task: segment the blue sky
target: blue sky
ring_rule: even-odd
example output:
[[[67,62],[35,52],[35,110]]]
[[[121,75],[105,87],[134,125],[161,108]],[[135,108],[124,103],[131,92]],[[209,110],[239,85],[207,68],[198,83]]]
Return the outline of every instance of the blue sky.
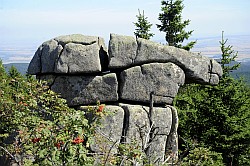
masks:
[[[131,23],[136,21],[135,15],[138,14],[138,9],[143,10],[151,23],[154,24],[151,31],[156,34],[152,40],[164,40],[164,33],[159,32],[155,25],[159,23],[158,16],[161,11],[161,0],[87,0],[4,0],[0,0],[0,46],[16,43],[20,45],[20,43],[29,45],[31,43],[40,44],[47,40],[60,35],[79,33],[89,35],[97,35],[103,37],[108,40],[110,33],[114,33],[128,35],[133,35],[135,26]],[[192,20],[187,30],[194,30],[193,38],[215,36],[220,36],[223,29],[226,34],[235,35],[250,35],[250,14],[249,10],[250,4],[250,0],[184,0],[185,7],[183,13],[183,18]]]

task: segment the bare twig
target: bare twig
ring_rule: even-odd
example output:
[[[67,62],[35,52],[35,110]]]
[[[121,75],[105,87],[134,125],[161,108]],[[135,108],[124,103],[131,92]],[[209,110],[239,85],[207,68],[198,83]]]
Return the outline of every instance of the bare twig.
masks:
[[[0,149],[1,149],[7,153],[12,159],[14,159],[17,164],[19,165],[21,164],[17,161],[16,157],[13,156],[8,150],[1,146],[0,145]]]
[[[150,134],[152,130],[154,124],[152,121],[152,125],[150,127],[149,132],[148,130],[147,134],[143,148],[144,151],[148,146],[146,145],[150,143]]]
[[[170,155],[169,155],[162,164],[164,165],[167,161],[168,162],[171,157]]]
[[[104,163],[105,166],[111,153],[111,151],[118,141],[114,142],[113,142],[112,146],[110,148]]]
[[[117,143],[117,141],[116,141],[111,138],[109,138],[111,137],[107,135],[99,130],[96,130],[97,134],[98,133],[107,139],[108,139],[108,141],[112,142],[115,143],[113,142]]]
[[[106,165],[108,161],[108,159],[111,153],[112,149],[116,146],[117,146],[117,144],[119,140],[114,140],[109,136],[99,130],[96,130],[96,132],[105,138],[109,141],[112,142],[112,146],[110,147],[106,158],[105,159],[104,165]]]
[[[124,161],[124,159],[123,157],[121,163],[120,161],[120,166],[122,166]]]

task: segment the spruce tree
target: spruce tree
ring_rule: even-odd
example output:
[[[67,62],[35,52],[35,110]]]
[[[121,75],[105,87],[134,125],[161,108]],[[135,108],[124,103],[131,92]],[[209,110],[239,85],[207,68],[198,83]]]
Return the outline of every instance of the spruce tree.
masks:
[[[151,29],[152,25],[148,20],[147,21],[148,17],[145,17],[144,13],[144,9],[142,14],[141,15],[140,10],[138,10],[139,14],[135,16],[137,17],[138,21],[133,24],[137,27],[136,28],[134,33],[137,39],[138,38],[143,38],[148,40],[152,37],[155,35],[152,33],[150,33],[150,29]]]
[[[220,41],[222,56],[220,61],[219,62],[221,65],[223,70],[223,74],[222,78],[224,79],[229,77],[230,72],[234,71],[232,70],[236,70],[240,67],[240,63],[231,64],[234,63],[236,58],[237,58],[238,54],[238,52],[236,52],[231,48],[234,47],[230,45],[226,46],[228,39],[224,40],[224,31],[222,31],[222,40]]]
[[[184,46],[181,44],[184,40],[189,38],[194,30],[186,32],[185,28],[188,24],[189,26],[190,20],[186,20],[182,21],[182,11],[184,8],[183,1],[181,0],[170,0],[164,1],[164,0],[160,3],[162,4],[162,8],[161,9],[163,13],[160,13],[158,18],[161,22],[161,24],[156,24],[159,29],[159,30],[166,33],[165,38],[169,46],[173,46],[187,50],[189,50],[193,47],[196,42],[196,41],[189,42],[188,44]]]

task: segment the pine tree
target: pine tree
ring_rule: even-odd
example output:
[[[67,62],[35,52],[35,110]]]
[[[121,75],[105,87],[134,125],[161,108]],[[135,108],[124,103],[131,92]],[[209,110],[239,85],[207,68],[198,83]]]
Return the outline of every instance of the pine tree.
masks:
[[[137,39],[138,38],[143,38],[149,40],[150,38],[154,36],[154,34],[152,33],[150,33],[150,28],[151,30],[152,25],[148,20],[147,21],[148,17],[145,17],[144,13],[144,9],[142,14],[141,15],[140,10],[138,10],[139,14],[140,15],[136,15],[136,16],[138,20],[136,23],[133,24],[137,27],[136,28],[134,33]]]
[[[184,29],[188,24],[189,26],[190,20],[184,20],[182,23],[182,17],[181,15],[184,8],[183,1],[181,0],[172,0],[164,1],[164,0],[160,3],[162,4],[162,8],[161,9],[163,13],[160,13],[158,18],[161,22],[161,24],[156,24],[159,29],[159,30],[166,33],[165,38],[169,46],[173,46],[184,49],[189,50],[193,47],[196,42],[196,41],[189,42],[188,44],[184,46],[181,44],[184,40],[189,38],[194,30],[186,32]]]

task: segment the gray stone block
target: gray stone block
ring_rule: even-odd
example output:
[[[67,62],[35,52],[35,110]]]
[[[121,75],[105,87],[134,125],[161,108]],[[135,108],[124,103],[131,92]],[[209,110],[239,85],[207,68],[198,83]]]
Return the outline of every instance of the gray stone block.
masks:
[[[185,78],[184,72],[179,67],[172,63],[152,63],[139,66],[133,67],[123,71],[121,74],[121,78],[120,89],[119,91],[121,99],[132,101],[137,101],[147,103],[149,103],[150,97],[150,93],[153,92],[158,95],[154,102],[160,104],[172,104],[173,99],[177,94],[179,87],[184,84]]]
[[[118,99],[117,88],[118,90],[118,84],[116,76],[116,74],[112,73],[101,76],[57,76],[54,81],[53,85],[51,87],[52,90],[59,93],[64,98],[65,98],[70,106],[78,105],[91,104],[95,104],[98,100],[102,102],[117,101]]]

